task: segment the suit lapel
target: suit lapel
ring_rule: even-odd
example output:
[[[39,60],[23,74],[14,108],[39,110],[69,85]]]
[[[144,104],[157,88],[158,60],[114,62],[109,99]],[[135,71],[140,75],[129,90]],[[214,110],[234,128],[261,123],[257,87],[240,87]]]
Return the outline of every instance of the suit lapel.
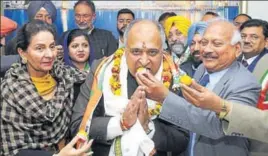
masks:
[[[222,77],[216,85],[213,90],[214,93],[220,96],[222,96],[221,93],[224,88],[225,88],[225,84],[229,81],[230,77],[230,74],[231,76],[233,72],[234,74],[237,70],[238,66],[238,62],[236,60],[229,68],[228,70]]]
[[[228,70],[219,81],[215,86],[213,90],[214,93],[222,97],[224,95],[221,95],[222,92],[225,87],[226,83],[229,81],[230,77],[231,74],[232,76],[232,73],[236,72],[238,67],[238,63],[236,60],[229,68]],[[196,72],[195,76],[194,77],[195,79],[199,81],[204,73],[205,71],[205,69],[203,65],[204,64],[200,65]],[[198,141],[200,139],[201,135],[197,134],[196,135],[196,139],[194,140]]]
[[[205,68],[203,64],[201,64],[196,71],[193,78],[197,81],[195,82],[199,82],[202,77],[203,76],[205,72]]]

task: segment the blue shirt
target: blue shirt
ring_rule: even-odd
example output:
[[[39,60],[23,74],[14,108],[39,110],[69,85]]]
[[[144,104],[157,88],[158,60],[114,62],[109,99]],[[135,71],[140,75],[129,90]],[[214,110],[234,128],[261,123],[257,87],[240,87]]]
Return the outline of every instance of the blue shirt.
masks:
[[[216,85],[227,71],[228,71],[229,68],[227,68],[218,72],[213,73],[209,73],[206,71],[202,77],[206,74],[210,75],[209,76],[209,82],[206,86],[206,88],[208,88],[211,92],[215,87]],[[191,139],[190,142],[190,156],[194,156],[194,146],[196,137],[196,133],[192,133]]]

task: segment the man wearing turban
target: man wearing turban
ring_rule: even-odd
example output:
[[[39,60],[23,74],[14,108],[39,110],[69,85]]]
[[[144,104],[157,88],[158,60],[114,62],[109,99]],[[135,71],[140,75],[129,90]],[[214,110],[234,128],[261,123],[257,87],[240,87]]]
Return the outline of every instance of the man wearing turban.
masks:
[[[185,54],[187,47],[187,36],[188,30],[191,24],[191,21],[188,19],[182,16],[172,16],[174,17],[170,17],[165,21],[164,26],[165,32],[167,39],[170,52],[173,57],[174,62],[178,65],[177,66],[183,62],[186,57]]]
[[[185,71],[188,75],[192,77],[194,74],[197,68],[202,62],[200,55],[200,42],[202,38],[204,32],[207,27],[208,24],[205,22],[198,22],[193,24],[192,24],[188,32],[188,37],[187,42],[189,46],[190,56],[187,61],[181,64],[180,68]]]
[[[57,11],[55,6],[51,1],[48,0],[44,1],[31,1],[28,7],[27,12],[28,18],[30,22],[33,19],[38,19],[43,21],[49,24],[53,24],[56,20],[57,15]],[[9,41],[5,49],[5,54],[8,55],[16,55],[18,54],[16,50],[16,37],[13,38],[13,39]],[[57,45],[56,48],[57,48],[58,56],[60,59],[63,57],[63,49],[61,45]],[[56,30],[56,27],[55,28]]]
[[[1,27],[0,25],[1,31],[0,35],[1,41],[1,46],[5,44],[5,36],[9,34],[10,32],[14,31],[17,27],[17,23],[14,21],[4,16],[1,16],[1,24],[0,22]]]
[[[29,5],[27,12],[29,20],[35,19],[39,19],[47,23],[51,24],[55,22],[57,14],[57,11],[55,5],[50,1],[32,1]]]
[[[1,16],[1,21],[0,26],[1,30],[0,33],[1,43],[0,48],[1,46],[0,64],[0,79],[4,77],[5,73],[6,70],[10,67],[12,62],[15,62],[19,60],[19,56],[18,55],[14,55],[6,56],[2,55],[3,53],[2,45],[3,47],[5,44],[5,38],[6,36],[17,28],[17,23],[14,21],[4,16]]]

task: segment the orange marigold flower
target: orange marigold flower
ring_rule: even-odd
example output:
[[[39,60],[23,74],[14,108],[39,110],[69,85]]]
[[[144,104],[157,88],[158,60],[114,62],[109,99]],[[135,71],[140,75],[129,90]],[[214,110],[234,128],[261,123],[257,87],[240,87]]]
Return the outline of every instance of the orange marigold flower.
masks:
[[[169,72],[163,72],[162,75],[162,77],[167,77],[170,81],[172,77],[172,74]]]
[[[112,69],[112,73],[119,73],[120,68],[118,67],[120,66],[113,66]]]

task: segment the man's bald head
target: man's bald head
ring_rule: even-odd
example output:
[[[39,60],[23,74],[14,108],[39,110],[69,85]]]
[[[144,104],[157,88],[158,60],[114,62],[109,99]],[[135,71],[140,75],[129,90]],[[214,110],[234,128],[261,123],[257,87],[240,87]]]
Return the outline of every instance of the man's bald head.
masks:
[[[205,32],[209,30],[210,29],[218,29],[222,30],[220,32],[222,35],[227,34],[228,37],[230,37],[230,43],[233,45],[239,42],[241,42],[241,35],[239,31],[237,29],[234,24],[224,19],[219,19],[209,22],[208,26]]]
[[[124,35],[125,48],[125,52],[126,62],[128,66],[130,72],[134,77],[138,68],[142,67],[148,69],[154,76],[160,68],[162,62],[163,56],[163,48],[162,46],[165,40],[165,35],[161,25],[153,21],[147,20],[136,20],[132,22],[131,22],[127,28]]]
[[[154,35],[156,37],[160,39],[162,44],[161,47],[165,44],[165,36],[164,31],[160,24],[154,21],[148,20],[135,20],[131,22],[126,29],[125,33],[124,34],[124,42],[126,47],[127,45],[127,41],[131,38],[136,35],[141,36],[147,36],[149,37]]]

